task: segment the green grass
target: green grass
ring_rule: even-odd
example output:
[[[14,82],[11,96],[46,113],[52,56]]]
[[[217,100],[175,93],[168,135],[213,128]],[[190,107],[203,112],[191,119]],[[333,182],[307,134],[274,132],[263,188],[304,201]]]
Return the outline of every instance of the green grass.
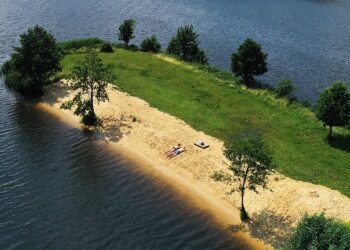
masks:
[[[323,128],[310,110],[298,104],[288,106],[286,100],[276,99],[268,90],[248,90],[236,86],[234,77],[222,71],[207,67],[201,67],[180,62],[170,62],[156,55],[116,49],[114,53],[99,53],[104,62],[113,65],[117,79],[115,84],[122,90],[145,100],[158,109],[180,118],[196,129],[223,140],[227,141],[232,136],[248,130],[260,131],[272,150],[279,172],[294,179],[320,184],[339,191],[350,197],[350,157],[349,148],[341,150],[330,146],[325,140],[327,129]],[[66,55],[62,62],[63,76],[71,69],[73,65],[85,56],[81,53]],[[343,129],[336,129],[346,144],[350,144],[350,132]]]

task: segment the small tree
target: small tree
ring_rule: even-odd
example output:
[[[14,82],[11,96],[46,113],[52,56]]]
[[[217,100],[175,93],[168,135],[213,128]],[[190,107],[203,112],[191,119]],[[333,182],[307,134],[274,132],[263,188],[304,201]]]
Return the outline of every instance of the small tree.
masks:
[[[141,45],[141,51],[146,52],[151,52],[156,53],[160,52],[161,48],[161,46],[157,39],[155,35],[153,35],[153,36],[145,38],[142,42]]]
[[[31,28],[25,33],[20,36],[20,42],[21,46],[16,48],[10,59],[2,65],[0,72],[3,77],[4,77],[5,83],[8,87],[23,94],[41,94],[44,86],[52,82],[51,79],[60,69],[60,61],[62,57],[61,53],[57,45],[54,37],[43,28],[38,26],[33,27],[35,28]]]
[[[316,107],[316,115],[325,125],[329,126],[329,137],[332,138],[332,130],[333,126],[344,126],[348,124],[350,119],[350,95],[348,91],[347,86],[344,82],[340,81],[336,81],[329,87],[324,90],[321,94]]]
[[[231,59],[231,68],[233,73],[238,76],[242,77],[244,81],[248,86],[254,84],[254,75],[261,75],[267,72],[267,64],[266,60],[268,54],[264,53],[261,48],[261,45],[257,43],[251,39],[246,39],[240,46],[237,51],[232,54]]]
[[[244,197],[247,189],[258,193],[257,188],[259,186],[267,189],[268,175],[272,173],[274,165],[271,154],[267,146],[263,141],[261,135],[248,134],[244,134],[231,143],[226,145],[225,148],[224,153],[226,157],[231,163],[228,170],[232,171],[233,175],[229,175],[222,172],[214,172],[213,179],[217,181],[221,181],[231,185],[233,185],[238,181],[238,187],[234,187],[231,191],[231,193],[236,191],[240,192],[241,198],[241,219],[244,220],[248,219],[248,215],[245,208],[244,201]]]
[[[126,48],[129,46],[129,43],[131,39],[135,38],[134,34],[135,26],[135,20],[133,19],[128,19],[124,21],[119,27],[118,39],[125,42],[124,43]]]
[[[83,116],[82,122],[86,125],[97,125],[97,119],[94,108],[94,99],[100,102],[108,101],[108,95],[106,89],[107,85],[114,80],[114,76],[112,72],[112,67],[108,65],[104,65],[102,61],[98,56],[96,52],[90,52],[86,57],[84,62],[80,62],[76,64],[72,71],[72,80],[71,87],[73,90],[77,90],[77,93],[73,99],[73,100],[67,102],[62,105],[61,108],[66,109],[70,109],[74,106],[76,106],[75,115]]]
[[[199,36],[193,29],[193,25],[186,25],[179,28],[176,35],[172,37],[170,41],[167,49],[167,53],[174,55],[185,61],[192,62],[196,62],[204,64],[208,64],[208,59],[206,54],[203,50],[198,47],[200,42],[198,38]]]
[[[285,248],[286,250],[305,249],[316,249],[314,250],[323,249],[336,249],[343,250],[350,249],[350,228],[344,224],[336,220],[327,218],[323,214],[319,215],[305,215],[299,223],[292,236],[286,244]]]
[[[290,99],[292,98],[292,94],[296,88],[295,84],[290,80],[288,79],[284,79],[279,82],[276,87],[275,90],[277,97],[282,98],[280,97],[285,97]]]

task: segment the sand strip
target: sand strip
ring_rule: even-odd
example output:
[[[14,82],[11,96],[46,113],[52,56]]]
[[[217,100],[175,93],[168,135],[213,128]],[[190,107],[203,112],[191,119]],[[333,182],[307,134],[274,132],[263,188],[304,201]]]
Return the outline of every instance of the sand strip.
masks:
[[[159,173],[180,191],[188,193],[192,202],[210,211],[224,227],[241,228],[239,217],[239,194],[227,195],[229,187],[221,183],[214,182],[210,177],[215,170],[227,170],[226,160],[222,153],[223,142],[217,139],[195,130],[181,120],[169,115],[149,106],[146,102],[138,98],[132,97],[109,86],[108,92],[111,102],[100,104],[96,109],[96,113],[103,120],[103,124],[98,130],[101,134],[102,141],[107,142],[109,146],[113,147],[129,159],[137,162],[145,169]],[[245,230],[253,237],[262,240],[266,243],[278,247],[288,236],[292,227],[295,226],[301,215],[306,212],[311,214],[323,212],[327,215],[350,222],[350,199],[338,192],[322,186],[298,181],[277,174],[272,176],[269,184],[270,190],[261,190],[260,194],[248,193],[246,199],[246,208],[252,217],[252,221],[244,226]],[[52,113],[60,120],[76,127],[81,127],[80,118],[73,115],[72,111],[59,110],[60,104],[72,96],[65,83],[51,87],[43,102],[38,106]],[[179,143],[185,145],[188,151],[171,160],[167,159],[164,154],[170,147]],[[208,149],[202,150],[192,144],[199,139],[211,145]],[[250,239],[255,248],[262,248],[266,247]],[[249,239],[248,234],[241,234],[243,238]]]

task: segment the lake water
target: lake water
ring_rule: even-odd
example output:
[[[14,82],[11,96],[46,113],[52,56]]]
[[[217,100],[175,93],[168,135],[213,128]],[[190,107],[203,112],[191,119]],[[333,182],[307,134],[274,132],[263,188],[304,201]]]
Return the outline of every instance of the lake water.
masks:
[[[92,136],[57,123],[55,119],[33,108],[32,103],[8,92],[0,80],[0,249],[180,249],[203,249],[224,248],[245,249],[242,244],[214,224],[212,219],[206,212],[185,204],[183,195],[174,193],[162,181],[136,171],[134,166],[117,155],[108,153],[103,146],[97,144]],[[298,96],[313,102],[323,88],[336,79],[350,80],[350,51],[348,44],[350,40],[350,1],[305,0],[140,0],[0,0],[0,65],[8,58],[12,51],[12,46],[18,44],[18,35],[37,23],[46,27],[60,40],[95,36],[116,41],[116,28],[123,19],[133,17],[138,22],[135,43],[139,43],[145,36],[156,34],[164,46],[179,26],[192,23],[200,35],[202,46],[208,53],[211,63],[225,69],[229,69],[230,55],[246,37],[251,37],[260,42],[269,54],[269,73],[260,79],[272,85],[281,78],[290,77],[299,85]]]
[[[164,47],[178,27],[185,24],[193,24],[200,35],[202,46],[207,52],[211,63],[225,69],[230,69],[230,55],[245,38],[250,37],[258,41],[268,53],[269,72],[261,78],[265,83],[274,84],[282,78],[289,78],[294,80],[298,86],[297,96],[314,103],[320,92],[334,80],[340,79],[350,82],[350,0],[344,0],[162,0],[29,0],[1,0],[0,9],[0,56],[7,56],[9,47],[17,43],[19,34],[25,31],[28,27],[39,24],[50,30],[59,40],[95,36],[116,41],[116,30],[121,21],[127,18],[135,18],[137,22],[136,38],[134,42],[138,44],[145,36],[156,34]]]

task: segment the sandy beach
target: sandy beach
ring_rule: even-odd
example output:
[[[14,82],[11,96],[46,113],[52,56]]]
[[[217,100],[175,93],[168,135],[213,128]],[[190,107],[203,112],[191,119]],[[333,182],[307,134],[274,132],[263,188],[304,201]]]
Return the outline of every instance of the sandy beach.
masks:
[[[259,190],[260,195],[249,191],[246,196],[246,208],[252,218],[248,224],[241,224],[239,217],[240,198],[238,192],[231,195],[227,194],[231,187],[214,181],[210,177],[215,170],[227,171],[227,162],[222,152],[223,148],[223,142],[194,129],[181,120],[151,107],[144,101],[140,99],[119,91],[115,87],[109,86],[108,91],[110,101],[96,106],[96,112],[103,124],[96,129],[101,135],[100,143],[104,143],[138,164],[145,170],[158,175],[173,184],[174,188],[186,193],[194,204],[208,210],[218,222],[234,232],[241,230],[240,236],[250,242],[253,248],[262,249],[279,246],[290,234],[292,229],[304,213],[314,214],[323,212],[328,216],[350,222],[350,199],[338,192],[325,187],[304,182],[296,181],[277,173],[270,177],[269,190]],[[74,116],[73,111],[61,110],[60,105],[73,96],[65,82],[50,87],[42,102],[37,107],[54,114],[60,121],[68,123],[72,126],[81,128],[80,117]],[[172,159],[167,159],[164,153],[179,142],[187,148],[186,152]],[[209,148],[203,150],[194,145],[195,140],[201,140],[209,144]]]

